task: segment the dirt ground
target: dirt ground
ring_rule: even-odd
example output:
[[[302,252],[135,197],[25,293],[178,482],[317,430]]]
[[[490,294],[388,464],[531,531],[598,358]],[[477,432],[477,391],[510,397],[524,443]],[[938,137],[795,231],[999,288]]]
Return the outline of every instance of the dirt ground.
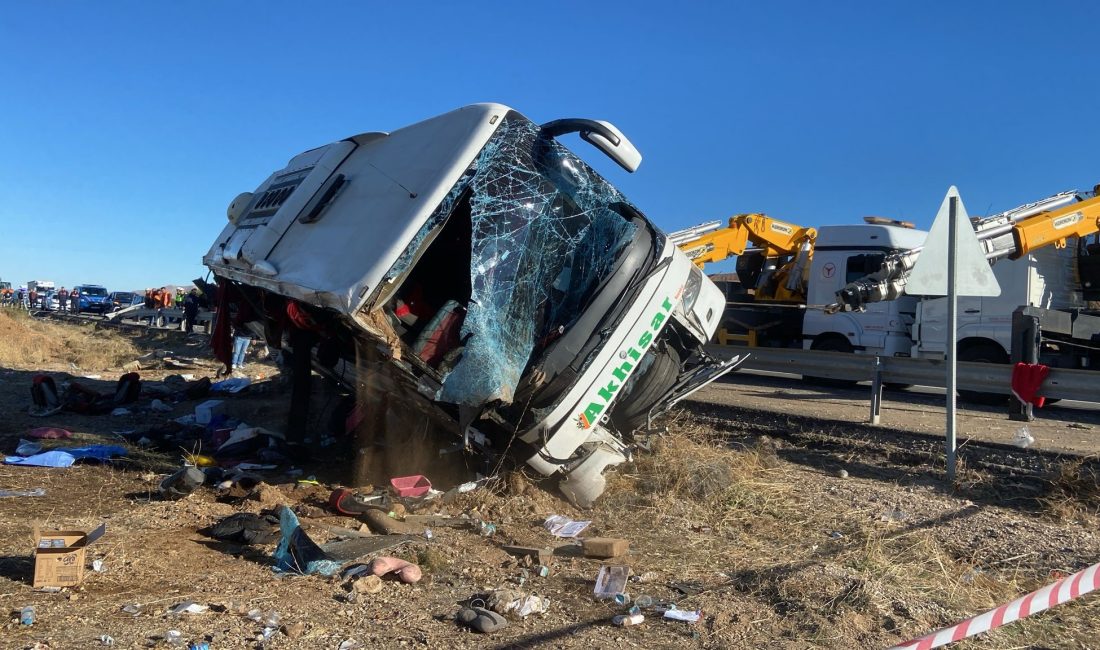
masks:
[[[1071,421],[1096,428],[1092,413],[1076,413],[1031,427],[1037,444],[1026,450],[1006,444],[1017,426],[992,410],[964,412],[960,428],[975,436],[964,448],[957,482],[946,486],[933,397],[898,393],[889,397],[882,428],[860,424],[867,408],[857,394],[811,389],[787,380],[735,376],[699,393],[660,423],[668,431],[630,463],[609,472],[609,490],[593,509],[581,512],[523,472],[505,473],[478,489],[415,511],[456,518],[457,527],[438,526],[387,552],[420,563],[426,577],[413,586],[386,580],[380,593],[356,595],[338,578],[278,575],[272,569],[272,545],[250,547],[214,541],[197,531],[229,514],[266,511],[277,505],[299,506],[307,532],[322,543],[335,528],[358,529],[361,522],[329,512],[324,500],[346,475],[350,449],[338,443],[297,464],[298,478],[281,469],[265,473],[266,488],[222,493],[205,487],[178,502],[159,499],[155,486],[192,449],[154,453],[129,444],[130,456],[105,465],[79,464],[67,470],[0,465],[0,489],[46,488],[45,497],[0,498],[0,610],[0,648],[98,648],[105,634],[120,648],[168,647],[165,634],[176,629],[184,641],[208,641],[211,648],[466,647],[823,648],[887,647],[994,607],[1100,560],[1100,495],[1089,429],[1068,428]],[[171,369],[155,356],[139,371],[150,389],[169,374],[214,375],[204,340],[175,333],[125,333],[76,327],[71,348],[43,359],[0,359],[0,449],[9,454],[29,428],[46,425],[67,428],[77,443],[120,443],[116,432],[156,425],[193,411],[194,400],[175,404],[169,413],[154,412],[144,396],[128,416],[28,416],[30,378],[39,371],[106,389],[140,355],[160,351],[200,361]],[[957,646],[977,648],[1098,648],[1100,598],[1094,594]],[[104,561],[78,588],[48,594],[31,588],[31,528],[36,522],[54,528],[90,528],[106,521],[108,533],[90,549],[88,560]],[[459,627],[452,619],[462,604],[502,586],[548,598],[549,607],[486,637]],[[697,624],[663,620],[652,606],[638,627],[614,627],[609,620],[627,608],[593,598],[594,580],[602,564],[624,564],[633,570],[627,593],[703,614]],[[256,381],[248,391],[228,398],[230,415],[277,430],[285,417],[286,391],[273,364],[253,361],[247,368]],[[629,539],[630,553],[614,561],[586,560],[569,541],[552,537],[541,524],[552,513],[593,521],[586,534]],[[555,549],[547,578],[522,565],[500,548],[508,543]],[[80,337],[112,344],[113,356],[82,362]],[[171,616],[169,608],[189,600],[211,608],[203,614]],[[255,609],[281,618],[273,631],[244,614]],[[26,605],[36,606],[36,624],[20,627],[17,612]],[[0,317],[0,337],[18,338],[22,331]],[[483,537],[470,520],[492,522],[497,531]],[[30,332],[57,326],[32,320],[19,325]],[[1044,427],[1066,434],[1056,444]],[[298,483],[313,474],[320,484]]]

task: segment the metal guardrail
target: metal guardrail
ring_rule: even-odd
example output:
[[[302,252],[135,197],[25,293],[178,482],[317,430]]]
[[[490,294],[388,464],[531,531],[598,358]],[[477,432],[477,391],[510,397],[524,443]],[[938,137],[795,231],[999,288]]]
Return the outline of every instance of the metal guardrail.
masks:
[[[832,379],[862,381],[875,381],[876,370],[881,382],[943,388],[946,382],[946,362],[942,360],[893,357],[878,357],[873,355],[781,348],[726,346],[712,344],[707,346],[708,353],[719,358],[726,358],[749,351],[751,355],[740,368],[789,373]],[[1038,394],[1051,399],[1065,399],[1100,403],[1100,371],[1060,369],[1052,367]],[[1011,388],[1012,366],[1006,365],[965,362],[958,362],[957,387],[963,390],[1009,394]]]

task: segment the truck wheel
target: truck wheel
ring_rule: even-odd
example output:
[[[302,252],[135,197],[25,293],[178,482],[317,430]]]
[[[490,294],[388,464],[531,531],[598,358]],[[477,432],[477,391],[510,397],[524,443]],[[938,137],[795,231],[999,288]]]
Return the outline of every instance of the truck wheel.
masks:
[[[983,363],[1004,364],[1009,364],[1009,357],[1000,346],[990,342],[982,341],[963,346],[958,350],[957,357],[959,361]],[[958,390],[958,395],[961,401],[975,404],[988,405],[1003,405],[1008,398],[1008,394],[964,390]]]
[[[640,428],[646,424],[647,415],[659,398],[667,392],[676,382],[680,373],[681,361],[678,353],[670,345],[659,345],[653,347],[647,354],[654,355],[653,362],[643,374],[636,374],[631,376],[621,390],[624,391],[617,398],[616,407],[611,411],[610,420],[613,427],[622,434],[628,434]]]
[[[811,350],[832,351],[849,353],[853,353],[853,348],[847,339],[838,335],[831,335],[815,339],[811,346]],[[803,381],[820,386],[846,388],[854,387],[858,382],[854,380],[848,380],[818,377],[803,375]]]

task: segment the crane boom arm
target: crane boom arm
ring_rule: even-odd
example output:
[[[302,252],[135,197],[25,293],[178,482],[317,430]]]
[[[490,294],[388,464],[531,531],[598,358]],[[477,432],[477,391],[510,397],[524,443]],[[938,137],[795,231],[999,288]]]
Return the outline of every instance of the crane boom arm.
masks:
[[[1100,232],[1100,195],[1082,201],[1076,192],[1064,192],[1048,199],[978,221],[975,226],[978,241],[990,262],[1003,257],[1017,259],[1045,246],[1065,247],[1068,239],[1072,237],[1082,238]],[[896,299],[904,294],[904,287],[920,253],[921,247],[888,255],[880,271],[849,283],[836,293],[836,302],[825,307],[826,313],[859,310],[869,303]]]
[[[1064,248],[1069,237],[1085,237],[1100,231],[1100,195],[1096,197],[1026,218],[1017,223],[1013,231],[1015,250],[1008,255],[1013,260],[1025,255],[1036,249],[1052,244],[1058,248]]]
[[[742,254],[750,244],[763,249],[766,257],[796,254],[804,242],[812,242],[816,237],[816,230],[780,221],[759,213],[735,215],[729,219],[727,226],[721,227],[716,222],[674,233],[670,237],[699,268],[708,263],[720,261]]]

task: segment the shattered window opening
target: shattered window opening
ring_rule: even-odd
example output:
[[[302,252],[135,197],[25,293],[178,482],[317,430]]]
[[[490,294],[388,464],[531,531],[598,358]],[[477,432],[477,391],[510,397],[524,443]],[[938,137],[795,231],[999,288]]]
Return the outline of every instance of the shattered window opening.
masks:
[[[571,152],[540,133],[539,127],[516,113],[510,113],[480,153],[469,173],[457,183],[389,273],[391,279],[407,272],[424,241],[438,233],[469,197],[470,259],[470,295],[451,297],[467,308],[459,337],[463,345],[460,358],[443,379],[440,401],[478,407],[496,401],[510,403],[526,368],[536,354],[575,325],[633,237],[638,225],[622,214],[623,196]]]

